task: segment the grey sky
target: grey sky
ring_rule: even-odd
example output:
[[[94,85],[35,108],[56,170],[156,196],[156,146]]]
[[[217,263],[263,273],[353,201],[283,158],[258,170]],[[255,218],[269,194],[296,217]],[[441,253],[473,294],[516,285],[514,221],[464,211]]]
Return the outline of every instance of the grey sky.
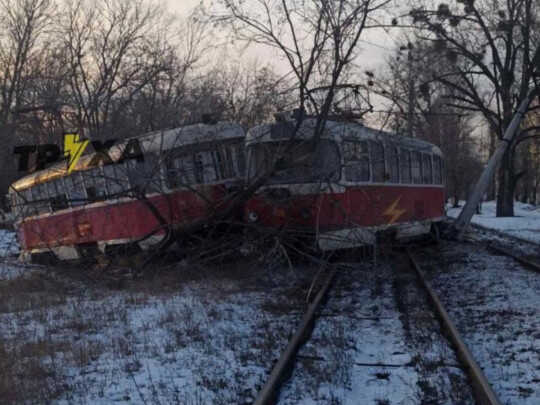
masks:
[[[388,49],[393,47],[393,41],[385,32],[376,32],[372,31],[363,34],[363,38],[367,41],[361,41],[362,52],[360,53],[358,62],[363,68],[372,70],[377,68],[384,60],[389,53]],[[256,59],[263,64],[270,63],[274,64],[276,68],[280,70],[278,65],[275,64],[276,60],[276,54],[264,47],[258,47],[258,49],[252,49],[241,55],[242,58],[246,57],[250,59]],[[164,0],[171,11],[181,14],[185,14],[202,2],[208,4],[209,0]]]
[[[166,4],[167,4],[170,10],[176,11],[182,13],[184,13],[201,3],[201,0],[166,0]]]
[[[376,30],[368,30],[362,34],[362,39],[359,44],[361,51],[358,56],[356,62],[361,71],[368,70],[375,72],[378,77],[380,75],[385,60],[395,47],[395,40],[383,30],[378,29]],[[246,50],[239,45],[234,48],[229,45],[221,50],[221,54],[217,59],[221,60],[238,61],[248,64],[256,61],[257,64],[264,66],[268,65],[272,66],[274,70],[280,74],[285,74],[290,72],[290,68],[287,62],[282,59],[278,51],[264,46],[252,46]],[[195,7],[202,2],[208,5],[209,0],[165,0],[170,11],[180,14],[186,14]],[[377,96],[372,96],[371,103],[376,106],[376,110],[385,109],[385,101]]]

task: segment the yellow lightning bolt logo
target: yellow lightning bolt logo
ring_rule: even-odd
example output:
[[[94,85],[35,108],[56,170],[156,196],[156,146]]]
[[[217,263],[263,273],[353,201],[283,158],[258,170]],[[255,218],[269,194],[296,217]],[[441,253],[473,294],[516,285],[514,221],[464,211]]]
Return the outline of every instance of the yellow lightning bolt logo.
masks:
[[[392,224],[396,222],[406,211],[407,210],[397,208],[401,199],[401,195],[384,211],[383,215],[385,216],[389,216],[390,220],[387,224]]]
[[[82,154],[86,148],[89,142],[88,140],[80,140],[78,134],[64,134],[64,154],[68,159],[68,175],[72,171]]]

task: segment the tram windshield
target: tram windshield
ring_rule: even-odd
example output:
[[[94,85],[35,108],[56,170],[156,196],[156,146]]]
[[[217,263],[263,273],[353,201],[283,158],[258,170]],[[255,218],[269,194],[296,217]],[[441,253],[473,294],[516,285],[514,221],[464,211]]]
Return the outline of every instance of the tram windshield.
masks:
[[[325,181],[337,181],[340,177],[340,158],[337,145],[334,141],[322,139],[317,144],[312,141],[299,140],[291,141],[258,143],[249,147],[248,151],[249,157],[249,177],[253,179],[271,173],[266,184],[303,183],[309,183]]]

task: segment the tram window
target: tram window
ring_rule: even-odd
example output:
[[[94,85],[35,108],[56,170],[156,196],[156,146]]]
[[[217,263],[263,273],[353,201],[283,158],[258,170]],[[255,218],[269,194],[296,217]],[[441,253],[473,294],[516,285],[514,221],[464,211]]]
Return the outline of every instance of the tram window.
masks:
[[[333,142],[325,140],[321,140],[315,156],[314,167],[314,175],[316,179],[320,179],[324,181],[336,181],[340,179],[341,164],[341,160],[337,146],[338,145]]]
[[[316,143],[312,141],[298,140],[279,142],[263,142],[250,146],[249,177],[254,178],[263,175],[269,175],[268,184],[301,183],[316,183],[339,180],[340,176],[341,162],[339,151],[335,142],[323,139]]]
[[[346,180],[351,181],[361,181],[365,182],[370,180],[370,165],[368,147],[367,141],[351,142],[346,141],[343,145],[344,149],[344,155],[346,164],[345,173]]]
[[[48,183],[48,189],[50,198],[51,210],[56,211],[68,208],[68,203],[63,183],[62,178],[57,179]]]
[[[31,188],[29,188],[22,191],[20,197],[21,195],[22,202],[21,211],[21,215],[24,217],[29,215],[33,215],[34,209],[32,202],[32,193]]]
[[[213,166],[216,168],[215,172],[217,179],[224,179],[229,177],[229,172],[226,160],[225,147],[222,151],[217,146],[216,149],[211,152],[211,157],[213,162]]]
[[[68,202],[67,197],[65,193],[59,193],[59,194],[55,196],[50,198],[50,202],[52,211],[56,211],[68,208]]]
[[[440,156],[434,155],[433,158],[433,180],[435,184],[442,184],[441,160]]]
[[[175,188],[180,186],[193,184],[197,182],[195,175],[195,167],[192,154],[188,155],[171,156],[167,158],[165,163],[166,169],[166,183],[169,188]]]
[[[432,165],[431,156],[432,155],[423,153],[422,156],[422,163],[423,183],[426,184],[432,184],[433,181],[432,176]]]
[[[233,154],[236,165],[237,170],[236,174],[239,176],[243,176],[245,174],[246,170],[246,164],[245,157],[244,148],[243,144],[237,144],[234,148],[234,154]]]
[[[55,198],[58,193],[56,189],[56,186],[55,181],[49,181],[46,183],[44,183],[44,185],[47,189],[48,195],[50,199]]]
[[[160,173],[159,163],[157,155],[153,153],[147,153],[145,156],[144,161],[132,160],[126,162],[129,181],[132,187],[137,187],[140,189],[145,191],[145,193],[158,192],[161,190]]]
[[[421,156],[420,152],[412,152],[411,159],[412,179],[414,184],[421,184],[422,182],[421,165]]]
[[[104,199],[106,196],[105,181],[102,173],[101,172],[100,168],[93,168],[95,169],[88,170],[83,173],[85,188],[87,197],[89,201],[98,201]]]
[[[384,147],[380,142],[369,140],[371,156],[372,172],[372,182],[385,182],[385,166]]]
[[[116,197],[119,193],[121,193],[126,186],[121,184],[123,183],[120,180],[120,175],[121,169],[116,170],[116,167],[121,165],[110,164],[103,167],[104,177],[105,178],[108,195],[109,197],[114,196]]]
[[[152,153],[148,153],[145,155],[144,168],[144,174],[146,182],[146,186],[145,188],[147,192],[162,192],[160,163],[159,158],[156,154]]]
[[[31,188],[28,188],[22,192],[22,197],[24,205],[25,204],[31,204],[32,200],[33,200]]]
[[[65,178],[64,181],[67,196],[69,203],[72,207],[81,205],[85,203],[85,199],[84,188],[82,180],[82,174],[79,172],[77,172]]]
[[[236,177],[234,165],[234,161],[233,156],[234,156],[233,149],[234,145],[226,145],[217,149],[213,154],[215,160],[216,166],[218,169],[218,174],[219,178],[224,179],[230,179]]]
[[[387,149],[388,153],[387,154],[388,179],[387,180],[392,183],[399,183],[399,163],[398,148],[393,146],[388,146]]]
[[[49,197],[47,192],[47,188],[45,183],[43,183],[33,187],[33,196],[35,200],[34,204],[36,212],[39,214],[49,212],[49,202],[48,204]]]
[[[411,184],[411,156],[409,151],[401,148],[400,153],[400,175],[402,184]]]
[[[102,167],[101,167],[94,169],[94,177],[95,175],[94,182],[98,195],[98,199],[106,199],[107,196],[106,183],[103,172]]]
[[[24,202],[23,192],[25,191],[18,191],[14,190],[11,194],[10,192],[11,198],[11,207],[12,211],[15,215],[20,216],[23,212],[25,201]]]
[[[195,158],[196,176],[199,180],[200,183],[208,183],[213,182],[219,179],[217,175],[217,168],[215,164],[212,155],[212,151],[208,150],[195,153]]]
[[[9,194],[10,200],[9,204],[10,202],[11,209],[13,213],[18,214],[18,212],[19,202],[17,196],[17,192],[10,192]]]

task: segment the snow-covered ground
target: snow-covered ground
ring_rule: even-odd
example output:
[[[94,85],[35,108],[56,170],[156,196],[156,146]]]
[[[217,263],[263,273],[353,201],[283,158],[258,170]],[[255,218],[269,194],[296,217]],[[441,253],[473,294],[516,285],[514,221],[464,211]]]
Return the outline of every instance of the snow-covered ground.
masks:
[[[178,403],[191,405],[214,404],[251,404],[302,317],[309,282],[318,269],[303,263],[291,271],[283,259],[274,263],[246,262],[230,263],[230,267],[210,268],[182,263],[172,272],[160,274],[154,281],[125,282],[120,290],[66,276],[66,271],[79,272],[80,267],[56,272],[44,267],[16,265],[12,256],[19,251],[13,232],[0,231],[0,370],[0,397],[3,403],[44,402],[62,404],[121,404]],[[376,267],[366,262],[344,264],[310,339],[300,352],[290,380],[282,388],[279,404],[372,404],[376,405],[438,403],[451,405],[472,403],[470,388],[451,348],[439,332],[438,325],[413,276],[402,270],[405,260],[383,256]],[[481,246],[446,244],[434,255],[443,259],[444,266],[432,266],[431,277],[475,356],[505,404],[539,404],[540,326],[540,277],[505,257],[494,256]],[[474,216],[475,223],[540,243],[540,211],[516,202],[516,218],[494,218],[494,203],[483,203],[483,214]],[[458,211],[450,208],[449,216],[457,216]]]
[[[107,288],[102,283],[95,285],[66,276],[67,271],[82,271],[79,267],[54,272],[44,267],[33,267],[0,281],[0,397],[3,403],[22,403],[36,401],[61,404],[121,404],[178,403],[191,405],[214,404],[248,404],[252,402],[299,323],[306,305],[305,297],[317,267],[303,264],[291,271],[283,261],[273,265],[257,263],[231,264],[231,268],[203,268],[181,264],[173,273],[165,273],[151,282],[129,282],[120,290]],[[343,269],[309,343],[302,349],[291,379],[282,390],[279,404],[419,404],[433,396],[442,404],[458,404],[451,396],[456,384],[465,388],[454,392],[467,398],[467,386],[452,352],[436,330],[437,324],[429,314],[427,324],[419,325],[419,319],[426,319],[427,307],[416,311],[409,290],[415,291],[410,281],[395,281],[392,261],[377,265],[356,263]],[[399,304],[396,295],[403,295],[407,304]],[[410,331],[417,327],[424,333],[421,337]]]
[[[447,243],[441,248],[433,249],[430,255],[430,262],[422,264],[430,264],[432,283],[476,360],[483,369],[488,380],[503,403],[509,405],[532,405],[540,404],[540,275],[525,268],[511,258],[495,255],[482,245]]]
[[[17,240],[16,235],[13,231],[11,231],[4,229],[0,229],[0,258],[17,255],[19,252],[19,245]]]
[[[371,265],[358,263],[340,272],[335,285],[329,294],[328,301],[314,328],[311,338],[301,350],[292,376],[282,389],[279,404],[344,404],[372,404],[376,405],[395,404],[448,404],[473,403],[472,394],[465,375],[459,367],[453,351],[442,335],[437,321],[433,315],[423,293],[416,285],[414,275],[398,265],[395,257],[377,264],[376,269]]]
[[[540,207],[536,207],[528,204],[524,204],[516,201],[514,204],[514,217],[503,217],[497,218],[495,214],[496,210],[495,200],[482,203],[481,214],[475,214],[472,219],[472,223],[487,228],[492,229],[526,240],[540,244]],[[447,215],[451,217],[456,218],[460,213],[465,202],[460,200],[459,208],[447,207]]]
[[[174,274],[167,274],[152,282],[140,282],[128,285],[123,291],[110,290],[103,285],[92,286],[43,270],[35,270],[16,279],[0,281],[0,397],[3,403],[22,403],[97,404],[128,403],[235,404],[250,403],[263,382],[273,359],[277,358],[298,320],[301,312],[290,313],[290,306],[302,306],[294,294],[284,304],[282,300],[288,293],[284,287],[274,287],[268,280],[268,274],[248,269],[239,278],[231,277],[224,268],[212,271],[180,269]]]

